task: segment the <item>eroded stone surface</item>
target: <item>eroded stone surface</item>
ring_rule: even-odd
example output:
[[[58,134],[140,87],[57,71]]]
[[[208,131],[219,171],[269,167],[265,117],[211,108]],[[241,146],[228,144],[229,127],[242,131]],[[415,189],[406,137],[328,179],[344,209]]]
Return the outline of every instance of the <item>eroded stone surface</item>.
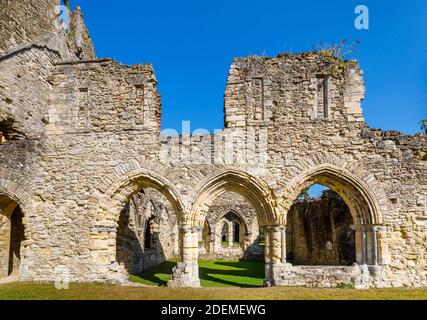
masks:
[[[297,269],[292,273],[286,263],[286,231],[287,214],[299,192],[313,183],[321,183],[338,193],[347,204],[355,224],[356,260],[360,266],[369,265],[369,278],[365,271],[357,283],[378,287],[427,286],[427,258],[426,199],[426,134],[408,136],[395,132],[369,128],[363,120],[361,104],[364,94],[363,74],[357,62],[349,61],[344,72],[330,75],[335,59],[321,52],[235,59],[230,69],[225,95],[225,130],[214,135],[165,137],[160,135],[161,102],[152,65],[123,66],[109,59],[96,59],[86,29],[81,26],[81,37],[75,38],[60,30],[51,17],[56,1],[30,0],[15,6],[15,2],[2,0],[0,53],[0,130],[4,138],[0,147],[0,212],[6,216],[12,202],[19,205],[24,215],[25,239],[21,245],[20,275],[22,280],[55,280],[55,271],[67,266],[71,281],[100,281],[123,282],[127,276],[116,255],[117,229],[121,213],[127,202],[142,189],[153,188],[163,193],[173,209],[179,226],[179,245],[180,261],[170,285],[199,286],[197,262],[199,233],[204,224],[208,210],[225,191],[237,192],[251,201],[261,227],[266,227],[266,283],[285,284],[283,274],[300,274],[294,282],[304,286],[305,280],[328,282],[311,271],[306,275]],[[235,148],[229,155],[226,147],[215,147],[214,142],[236,136],[246,145],[252,146],[259,142],[266,148],[265,158]],[[167,148],[169,139],[177,140],[178,150]],[[341,271],[332,271],[327,276],[340,278]],[[177,151],[190,150],[190,158],[185,152],[176,157]],[[249,155],[243,162],[239,161],[241,154]]]

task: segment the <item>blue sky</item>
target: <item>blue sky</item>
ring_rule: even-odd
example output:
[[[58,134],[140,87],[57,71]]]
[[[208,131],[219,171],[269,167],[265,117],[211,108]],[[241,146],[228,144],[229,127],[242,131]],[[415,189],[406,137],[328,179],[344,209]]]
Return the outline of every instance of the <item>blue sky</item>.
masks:
[[[223,96],[228,70],[233,58],[252,54],[274,56],[281,52],[300,52],[312,49],[314,44],[324,41],[332,43],[348,38],[361,41],[354,58],[359,60],[364,71],[367,88],[366,98],[363,104],[365,118],[369,126],[377,128],[394,129],[413,134],[419,131],[419,120],[427,117],[427,0],[390,1],[370,0],[324,0],[275,1],[229,0],[202,1],[198,0],[167,1],[97,0],[71,0],[72,6],[80,5],[82,9],[99,57],[111,57],[124,64],[153,63],[163,103],[163,128],[173,128],[180,131],[182,120],[191,120],[191,129],[205,128],[211,131],[223,128]],[[354,26],[355,6],[365,4],[370,10],[370,30],[356,30]]]

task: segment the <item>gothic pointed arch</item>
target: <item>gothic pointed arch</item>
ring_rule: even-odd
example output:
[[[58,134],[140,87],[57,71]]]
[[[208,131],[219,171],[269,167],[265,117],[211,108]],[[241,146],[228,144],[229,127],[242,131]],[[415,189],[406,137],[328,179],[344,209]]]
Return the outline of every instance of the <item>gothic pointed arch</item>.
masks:
[[[99,205],[97,209],[99,214],[104,218],[106,214],[109,220],[118,221],[121,210],[131,198],[141,190],[150,188],[158,191],[166,197],[166,198],[171,204],[179,221],[183,218],[184,207],[180,198],[178,191],[172,183],[166,178],[157,173],[147,169],[140,168],[125,173],[118,176],[118,178],[116,173],[116,179],[100,194],[101,191],[97,191],[93,196],[94,202],[98,203]]]
[[[304,189],[316,183],[322,184],[339,194],[349,207],[353,218],[356,224],[371,225],[378,225],[382,223],[382,219],[380,211],[380,207],[378,201],[373,195],[373,190],[362,180],[353,174],[344,169],[333,165],[324,164],[305,171],[293,179],[285,193],[283,204],[287,212],[293,202]]]
[[[274,197],[272,191],[264,181],[245,172],[235,169],[227,169],[216,173],[206,178],[198,184],[192,193],[192,208],[190,215],[187,219],[193,224],[197,226],[202,226],[207,213],[214,200],[224,193],[231,191],[241,194],[255,207],[260,225],[277,225],[278,219]]]

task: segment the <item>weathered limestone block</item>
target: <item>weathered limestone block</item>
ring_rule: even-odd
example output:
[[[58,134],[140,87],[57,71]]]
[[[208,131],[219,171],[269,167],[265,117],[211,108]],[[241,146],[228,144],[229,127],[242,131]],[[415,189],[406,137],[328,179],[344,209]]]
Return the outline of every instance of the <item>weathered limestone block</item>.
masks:
[[[313,183],[321,183],[338,193],[346,203],[354,220],[356,243],[356,260],[359,265],[368,264],[370,287],[426,286],[427,206],[426,165],[427,141],[425,132],[410,137],[397,132],[368,128],[363,119],[361,105],[364,94],[363,73],[356,61],[346,61],[343,72],[330,73],[337,61],[325,52],[319,51],[296,54],[284,53],[274,57],[251,57],[235,59],[229,71],[224,101],[224,131],[213,134],[168,137],[160,134],[161,102],[153,67],[149,65],[124,66],[109,59],[97,59],[80,11],[73,12],[71,28],[74,34],[59,30],[54,8],[60,1],[29,0],[24,2],[0,0],[0,179],[0,210],[14,202],[22,209],[25,238],[21,243],[20,275],[23,280],[54,281],[56,268],[68,268],[70,281],[99,281],[124,282],[129,275],[118,259],[117,245],[120,214],[128,201],[142,189],[153,188],[163,194],[170,203],[178,224],[187,226],[181,231],[181,239],[170,245],[180,250],[180,261],[169,285],[196,287],[200,285],[197,263],[199,250],[198,238],[207,213],[217,211],[216,197],[226,207],[237,206],[248,234],[242,246],[258,253],[255,241],[259,227],[266,227],[266,284],[337,286],[342,282],[367,286],[367,272],[357,267],[325,266],[290,266],[286,258],[286,224],[289,210],[299,193]],[[0,234],[0,267],[4,269],[5,261],[15,261],[7,249],[12,242]],[[219,198],[230,191],[251,201],[252,209],[242,205],[238,197]],[[0,233],[8,227],[3,223]]]

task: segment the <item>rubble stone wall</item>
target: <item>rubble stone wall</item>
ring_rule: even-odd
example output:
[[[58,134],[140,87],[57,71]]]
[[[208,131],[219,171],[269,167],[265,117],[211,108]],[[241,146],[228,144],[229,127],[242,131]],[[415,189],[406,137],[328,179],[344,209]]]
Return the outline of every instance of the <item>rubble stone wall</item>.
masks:
[[[321,198],[317,198],[301,199],[294,204],[289,212],[286,230],[287,233],[286,238],[287,260],[295,265],[334,265],[351,266],[356,260],[355,253],[356,251],[354,230],[352,229],[353,221],[347,205],[335,194],[331,192],[324,192]]]
[[[152,188],[162,193],[170,203],[178,222],[180,262],[175,271],[179,285],[198,285],[198,235],[215,200],[226,192],[236,192],[250,201],[260,226],[266,228],[266,274],[279,280],[287,275],[284,232],[289,210],[300,192],[313,183],[321,183],[339,194],[347,204],[356,229],[356,260],[374,266],[369,285],[378,287],[427,286],[426,134],[407,136],[400,133],[369,128],[363,119],[361,105],[364,95],[363,73],[356,61],[346,61],[344,69],[334,72],[337,61],[330,53],[321,51],[298,54],[281,54],[276,57],[251,57],[235,59],[230,69],[225,95],[225,129],[214,135],[166,137],[160,134],[161,102],[153,67],[149,65],[124,66],[109,59],[96,59],[87,34],[82,32],[83,43],[80,47],[68,46],[70,33],[56,32],[43,42],[32,41],[39,36],[30,32],[11,1],[4,1],[6,9],[0,15],[5,32],[1,32],[0,48],[8,52],[0,55],[0,130],[4,138],[0,147],[0,217],[10,200],[16,202],[24,213],[25,239],[21,245],[21,280],[53,280],[58,269],[67,267],[71,281],[126,281],[126,271],[117,261],[117,232],[121,213],[130,199],[143,189]],[[36,7],[23,12],[35,12],[32,30],[49,33],[53,1],[31,0],[24,5]],[[215,148],[215,142],[230,137],[240,138],[244,144],[231,143],[235,146],[230,155],[226,147]],[[262,142],[266,152],[257,157],[246,150]],[[200,151],[197,156],[188,158],[185,149],[189,145]],[[178,150],[165,148],[172,139],[179,139]],[[241,154],[249,156],[242,163]]]

